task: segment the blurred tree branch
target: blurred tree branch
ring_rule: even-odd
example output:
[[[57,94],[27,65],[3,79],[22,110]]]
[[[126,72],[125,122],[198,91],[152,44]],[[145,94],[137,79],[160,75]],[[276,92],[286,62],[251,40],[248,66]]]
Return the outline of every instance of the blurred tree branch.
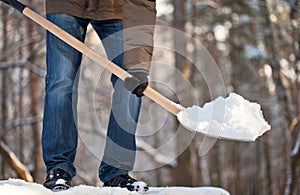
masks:
[[[39,68],[33,64],[32,65],[29,61],[25,60],[20,60],[18,61],[4,62],[0,62],[0,69],[6,69],[10,68],[25,67],[29,69],[29,70],[33,72],[37,75],[41,77],[44,77],[45,75],[45,70],[43,70]]]
[[[33,178],[30,173],[27,167],[23,164],[9,147],[2,141],[0,141],[0,153],[3,157],[4,160],[15,170],[19,177],[28,182],[33,182]]]

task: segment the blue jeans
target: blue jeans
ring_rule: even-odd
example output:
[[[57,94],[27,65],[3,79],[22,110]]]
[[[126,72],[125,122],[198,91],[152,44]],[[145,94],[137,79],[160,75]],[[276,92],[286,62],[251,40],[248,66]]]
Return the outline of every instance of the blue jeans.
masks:
[[[65,170],[73,177],[76,175],[76,170],[73,164],[75,158],[78,138],[77,121],[77,101],[78,75],[82,58],[82,54],[65,43],[52,34],[47,31],[47,47],[46,62],[47,66],[46,85],[42,138],[42,142],[43,158],[48,172],[53,169],[59,168]],[[123,87],[123,82],[113,75],[111,79],[114,89],[112,100],[112,107],[108,127],[104,154],[99,169],[99,178],[105,182],[116,176],[127,172],[133,168],[135,157],[136,146],[135,137],[136,128],[140,110],[141,100]],[[123,40],[122,33],[113,34],[122,30],[122,20],[113,20],[97,21],[79,18],[64,14],[47,14],[47,19],[54,23],[78,39],[84,41],[88,24],[92,25],[101,40],[109,59],[119,66],[123,65]]]

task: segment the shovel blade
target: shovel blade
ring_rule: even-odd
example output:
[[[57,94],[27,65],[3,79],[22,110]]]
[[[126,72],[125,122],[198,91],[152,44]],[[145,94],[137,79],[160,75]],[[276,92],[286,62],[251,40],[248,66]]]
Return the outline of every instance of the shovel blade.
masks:
[[[207,136],[220,139],[224,139],[242,141],[255,141],[257,137],[261,136],[267,131],[271,129],[271,127],[265,120],[262,113],[260,105],[254,102],[250,102],[239,95],[232,92],[227,98],[219,97],[213,101],[205,104],[202,108],[195,106],[190,107],[185,109],[181,111],[177,114],[177,118],[182,125],[189,130],[199,132]]]

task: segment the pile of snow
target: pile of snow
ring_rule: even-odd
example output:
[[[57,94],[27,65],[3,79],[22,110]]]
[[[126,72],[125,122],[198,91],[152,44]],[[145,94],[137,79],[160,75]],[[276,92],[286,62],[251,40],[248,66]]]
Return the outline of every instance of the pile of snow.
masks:
[[[204,134],[211,137],[220,138],[243,141],[254,141],[257,137],[262,135],[265,132],[271,129],[271,127],[265,120],[262,114],[261,107],[259,104],[250,102],[239,95],[232,92],[227,98],[219,97],[213,101],[205,104],[202,108],[195,106],[185,109],[178,113],[177,117],[181,124],[188,129],[196,131]]]
[[[50,190],[45,188],[40,184],[32,183],[28,183],[22,180],[18,179],[10,179],[8,180],[0,181],[0,194],[7,195],[101,195],[137,195],[140,193],[134,192],[129,192],[128,190],[120,188],[101,187],[97,187],[82,185],[76,186],[64,191],[58,192],[53,192]],[[211,187],[199,187],[195,188],[181,187],[150,187],[149,191],[144,194],[151,195],[230,195],[227,191],[221,188]]]

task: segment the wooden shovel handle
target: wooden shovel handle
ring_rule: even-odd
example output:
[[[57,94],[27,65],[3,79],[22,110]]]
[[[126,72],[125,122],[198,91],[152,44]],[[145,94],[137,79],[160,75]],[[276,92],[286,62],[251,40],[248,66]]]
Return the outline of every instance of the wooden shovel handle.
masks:
[[[131,75],[121,68],[112,62],[105,58],[101,56],[89,47],[51,22],[46,19],[27,7],[21,12],[25,15],[47,30],[55,35],[59,38],[64,41],[71,46],[90,58],[98,64],[102,66],[109,71],[114,74],[118,77],[123,80],[128,77],[131,77]],[[170,112],[175,115],[176,115],[184,108],[179,105],[177,105],[156,91],[152,88],[148,86],[144,92],[144,94],[152,100],[157,103]]]

